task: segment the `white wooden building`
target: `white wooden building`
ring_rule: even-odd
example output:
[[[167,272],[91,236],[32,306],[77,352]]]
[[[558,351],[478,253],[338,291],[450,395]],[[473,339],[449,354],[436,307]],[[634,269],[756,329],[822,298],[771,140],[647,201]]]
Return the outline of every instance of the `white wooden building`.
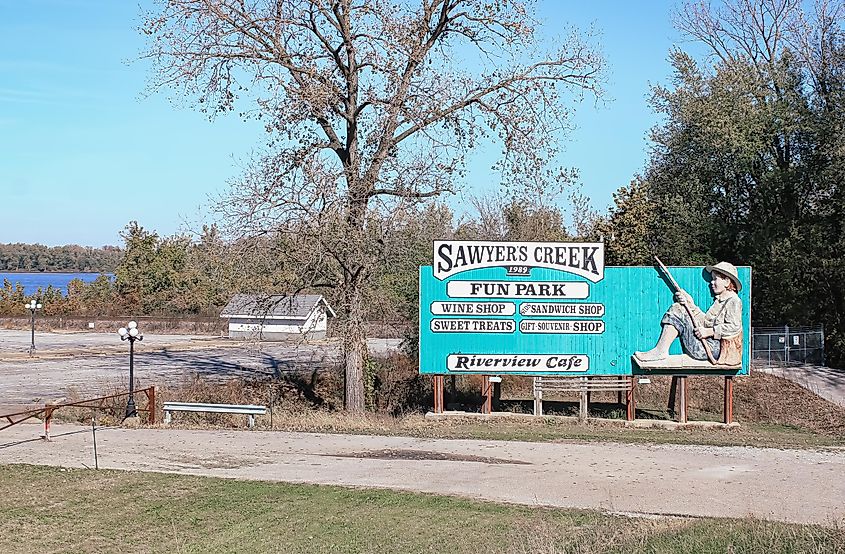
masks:
[[[233,338],[245,338],[269,341],[276,341],[305,336],[309,338],[325,338],[328,318],[337,315],[321,295],[295,295],[291,296],[277,295],[238,294],[233,297],[221,313],[221,318],[228,318],[228,337]]]

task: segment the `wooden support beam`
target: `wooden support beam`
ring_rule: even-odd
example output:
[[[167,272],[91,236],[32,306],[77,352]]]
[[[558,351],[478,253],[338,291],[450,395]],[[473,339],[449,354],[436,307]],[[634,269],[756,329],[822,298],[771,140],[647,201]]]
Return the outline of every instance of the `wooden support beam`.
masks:
[[[543,416],[543,396],[542,385],[538,386],[538,379],[540,383],[542,379],[541,377],[533,377],[534,384],[532,388],[534,397],[534,416]]]
[[[43,438],[44,440],[49,441],[51,440],[50,431],[51,424],[54,408],[48,405],[46,405],[44,413],[44,430],[45,430]]]
[[[147,397],[148,415],[148,423],[153,426],[156,422],[156,401],[155,386],[146,388],[144,392],[145,392]]]
[[[587,383],[590,378],[585,376],[580,378],[582,382],[582,385],[580,393],[580,399],[579,422],[586,422],[588,415],[589,394],[587,390]]]
[[[687,376],[680,376],[678,379],[678,385],[679,407],[677,421],[681,423],[687,423],[687,415],[688,417],[687,406],[688,402],[687,395]]]
[[[733,376],[725,376],[724,395],[724,424],[730,424],[733,420]]]
[[[444,375],[434,375],[433,379],[434,413],[444,413]]]
[[[635,399],[636,377],[634,376],[629,377],[630,385],[626,393],[626,411],[627,421],[635,421]]]
[[[492,411],[492,398],[493,388],[489,376],[485,375],[482,378],[482,396],[484,399],[482,406],[482,414],[490,414]]]
[[[675,407],[677,399],[677,394],[678,376],[672,376],[671,381],[669,396],[667,404],[667,412],[670,417],[675,418],[677,413]]]

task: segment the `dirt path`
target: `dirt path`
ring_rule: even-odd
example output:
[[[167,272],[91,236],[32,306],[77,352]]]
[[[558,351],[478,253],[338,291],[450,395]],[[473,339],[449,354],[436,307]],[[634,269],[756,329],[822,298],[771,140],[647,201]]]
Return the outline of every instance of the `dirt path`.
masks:
[[[623,513],[737,517],[749,516],[791,522],[841,525],[845,519],[845,450],[822,451],[761,449],[757,448],[596,443],[538,443],[429,439],[252,431],[200,431],[165,429],[101,429],[97,434],[100,467],[204,475],[233,478],[402,489],[529,505],[587,508]],[[15,426],[0,433],[0,463],[28,463],[75,467],[93,467],[91,428],[55,424],[51,443],[38,439],[41,429],[35,424]]]

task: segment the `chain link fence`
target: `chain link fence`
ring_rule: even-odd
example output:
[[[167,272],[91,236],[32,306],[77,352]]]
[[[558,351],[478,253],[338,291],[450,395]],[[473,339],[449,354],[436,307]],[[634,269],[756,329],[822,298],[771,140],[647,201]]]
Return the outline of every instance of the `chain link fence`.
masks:
[[[792,327],[788,326],[774,327],[752,327],[752,359],[755,365],[763,367],[806,364],[819,365],[824,365],[824,325]]]

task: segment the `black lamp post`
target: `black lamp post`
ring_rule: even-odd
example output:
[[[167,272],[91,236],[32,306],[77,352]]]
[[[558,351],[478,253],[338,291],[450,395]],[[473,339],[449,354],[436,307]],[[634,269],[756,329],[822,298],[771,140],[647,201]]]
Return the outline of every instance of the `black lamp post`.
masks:
[[[117,331],[123,341],[128,340],[130,344],[129,369],[129,398],[127,404],[125,418],[136,417],[137,413],[134,400],[134,341],[144,340],[138,329],[136,321],[130,321],[126,328],[122,327]]]
[[[29,310],[31,314],[31,346],[29,352],[31,357],[34,353],[36,348],[35,343],[35,321],[37,309],[38,310],[42,308],[42,304],[34,299],[29,302],[30,303],[25,304],[25,308]]]

